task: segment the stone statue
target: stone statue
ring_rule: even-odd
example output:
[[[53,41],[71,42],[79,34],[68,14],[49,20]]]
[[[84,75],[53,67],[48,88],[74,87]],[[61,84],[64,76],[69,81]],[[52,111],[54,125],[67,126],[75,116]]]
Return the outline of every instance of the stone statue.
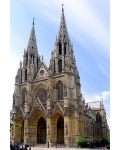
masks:
[[[25,92],[25,102],[27,102],[27,92]]]
[[[48,123],[47,133],[48,137],[50,134],[50,127]]]
[[[67,137],[68,132],[67,121],[65,127],[65,133]]]
[[[50,99],[50,94],[48,90],[47,95],[47,99]]]
[[[14,91],[13,98],[13,106],[15,103],[15,93]]]
[[[47,99],[50,99],[50,88],[48,88],[47,97]]]
[[[67,97],[67,88],[65,86],[64,93],[64,97]]]

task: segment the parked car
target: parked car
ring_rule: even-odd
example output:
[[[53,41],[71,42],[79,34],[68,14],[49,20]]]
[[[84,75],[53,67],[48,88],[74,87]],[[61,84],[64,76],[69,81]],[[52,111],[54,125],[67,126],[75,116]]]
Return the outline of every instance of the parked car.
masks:
[[[104,147],[106,147],[106,149],[110,149],[110,144],[108,144]]]

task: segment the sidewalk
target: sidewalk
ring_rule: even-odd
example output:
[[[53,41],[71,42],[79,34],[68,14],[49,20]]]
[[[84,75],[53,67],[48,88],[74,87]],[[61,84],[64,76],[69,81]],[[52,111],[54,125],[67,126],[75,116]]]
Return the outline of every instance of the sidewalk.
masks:
[[[48,149],[53,150],[67,150],[68,149],[73,150],[77,150],[75,149],[80,150],[105,150],[103,148],[99,149],[98,148],[94,149],[84,148],[54,148],[56,147],[48,148],[43,148],[35,147],[31,147],[31,150],[50,150]]]

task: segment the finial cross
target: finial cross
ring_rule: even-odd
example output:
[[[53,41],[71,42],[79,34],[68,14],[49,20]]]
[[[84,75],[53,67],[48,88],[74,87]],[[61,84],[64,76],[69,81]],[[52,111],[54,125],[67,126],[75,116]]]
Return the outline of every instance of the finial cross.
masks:
[[[63,5],[65,4],[60,5],[62,6],[62,12],[63,10]]]
[[[34,19],[36,18],[33,18],[33,26],[34,24]]]

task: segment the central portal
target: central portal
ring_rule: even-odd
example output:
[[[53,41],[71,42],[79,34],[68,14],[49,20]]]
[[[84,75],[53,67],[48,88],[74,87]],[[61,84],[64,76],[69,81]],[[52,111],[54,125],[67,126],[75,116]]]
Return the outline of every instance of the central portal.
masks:
[[[58,142],[64,142],[64,118],[61,116],[60,116],[57,122],[57,138]]]
[[[46,143],[46,120],[42,117],[38,120],[37,129],[37,142],[40,143]]]

